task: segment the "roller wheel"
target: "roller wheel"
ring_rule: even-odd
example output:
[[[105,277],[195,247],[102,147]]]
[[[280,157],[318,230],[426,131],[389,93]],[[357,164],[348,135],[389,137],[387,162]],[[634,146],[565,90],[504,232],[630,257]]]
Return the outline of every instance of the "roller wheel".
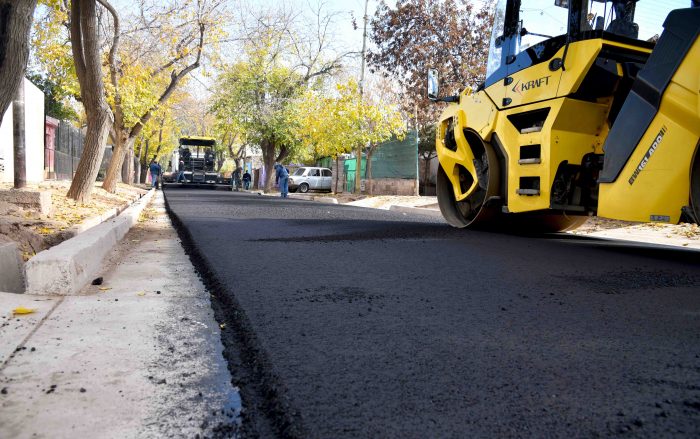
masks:
[[[690,201],[691,218],[696,224],[700,224],[700,147],[698,147],[691,171]]]
[[[482,143],[484,150],[478,160],[478,167],[481,172],[477,188],[470,196],[458,202],[455,198],[452,183],[441,166],[438,167],[437,182],[437,197],[441,212],[448,223],[454,227],[462,228],[467,227],[488,226],[499,213],[497,207],[487,207],[486,204],[490,197],[498,195],[500,170],[496,156],[490,145]],[[459,168],[459,180],[463,190],[469,187],[474,180],[470,173],[464,168]]]
[[[502,213],[500,203],[489,204],[489,200],[500,195],[500,171],[498,162],[491,145],[484,143],[484,151],[477,166],[482,173],[477,190],[464,200],[456,201],[452,184],[442,167],[438,166],[437,181],[437,196],[441,213],[448,223],[454,227],[497,231],[506,233],[529,234],[547,233],[571,230],[581,225],[586,221],[586,217],[572,216],[548,212],[544,213],[506,214]],[[460,174],[460,181],[466,180],[465,184],[471,184],[472,178],[464,168]]]

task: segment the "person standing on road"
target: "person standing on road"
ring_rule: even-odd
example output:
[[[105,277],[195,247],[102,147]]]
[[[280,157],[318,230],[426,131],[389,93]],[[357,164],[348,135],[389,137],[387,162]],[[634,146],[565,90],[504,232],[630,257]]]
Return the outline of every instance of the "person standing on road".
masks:
[[[285,167],[280,164],[275,164],[276,172],[276,176],[279,182],[280,193],[282,198],[287,198],[288,194],[288,180],[289,174]]]
[[[156,156],[154,156],[149,166],[151,177],[152,183],[152,187],[158,189],[159,180],[162,170],[161,166],[156,160]]]
[[[241,186],[241,168],[237,168],[233,171],[232,176],[232,186],[233,190],[238,191],[240,190]]]
[[[185,170],[185,166],[184,161],[180,158],[178,165],[178,175],[176,181],[177,184],[181,181],[185,182],[185,176],[184,174]]]
[[[243,185],[245,190],[249,190],[251,181],[251,177],[250,173],[246,170],[242,177],[243,181]]]

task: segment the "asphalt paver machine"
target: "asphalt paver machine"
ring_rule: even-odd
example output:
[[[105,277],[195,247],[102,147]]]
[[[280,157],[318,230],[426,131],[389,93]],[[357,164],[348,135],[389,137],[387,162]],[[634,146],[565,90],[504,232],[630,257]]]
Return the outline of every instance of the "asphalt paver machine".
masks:
[[[474,89],[467,87],[455,96],[439,97],[437,72],[428,73],[428,94],[431,100],[449,102],[436,127],[436,145],[439,161],[437,193],[442,215],[454,227],[485,227],[503,230],[560,231],[577,227],[590,215],[631,221],[675,223],[682,221],[699,223],[700,217],[700,41],[700,8],[691,7],[691,0],[499,0],[496,5],[485,82]]]
[[[182,160],[184,164],[184,175],[185,183],[190,184],[213,185],[222,183],[220,174],[216,170],[216,159],[214,149],[216,142],[215,138],[205,137],[189,136],[179,138],[179,148],[176,154],[173,155],[173,168],[175,171],[173,175],[177,176],[177,171],[179,168],[179,161]]]

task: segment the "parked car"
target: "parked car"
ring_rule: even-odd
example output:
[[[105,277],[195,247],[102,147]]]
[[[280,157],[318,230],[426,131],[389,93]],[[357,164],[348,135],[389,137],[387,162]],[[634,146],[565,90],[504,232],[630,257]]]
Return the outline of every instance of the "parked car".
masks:
[[[332,172],[329,168],[311,167],[301,167],[296,170],[289,178],[288,182],[289,190],[293,192],[299,191],[297,192],[305,193],[310,190],[323,191],[331,191],[332,187]]]

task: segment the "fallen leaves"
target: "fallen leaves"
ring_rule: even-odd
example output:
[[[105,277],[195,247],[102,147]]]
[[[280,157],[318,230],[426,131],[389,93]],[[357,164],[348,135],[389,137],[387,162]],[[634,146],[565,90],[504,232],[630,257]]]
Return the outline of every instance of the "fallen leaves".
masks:
[[[50,235],[56,232],[56,230],[49,227],[40,227],[37,229],[37,233],[38,233],[45,236],[48,235]]]
[[[37,310],[34,308],[28,308],[20,306],[12,310],[13,315],[23,315],[35,313]]]
[[[105,291],[110,290],[113,288],[111,287],[99,287],[100,292],[101,291]]]

